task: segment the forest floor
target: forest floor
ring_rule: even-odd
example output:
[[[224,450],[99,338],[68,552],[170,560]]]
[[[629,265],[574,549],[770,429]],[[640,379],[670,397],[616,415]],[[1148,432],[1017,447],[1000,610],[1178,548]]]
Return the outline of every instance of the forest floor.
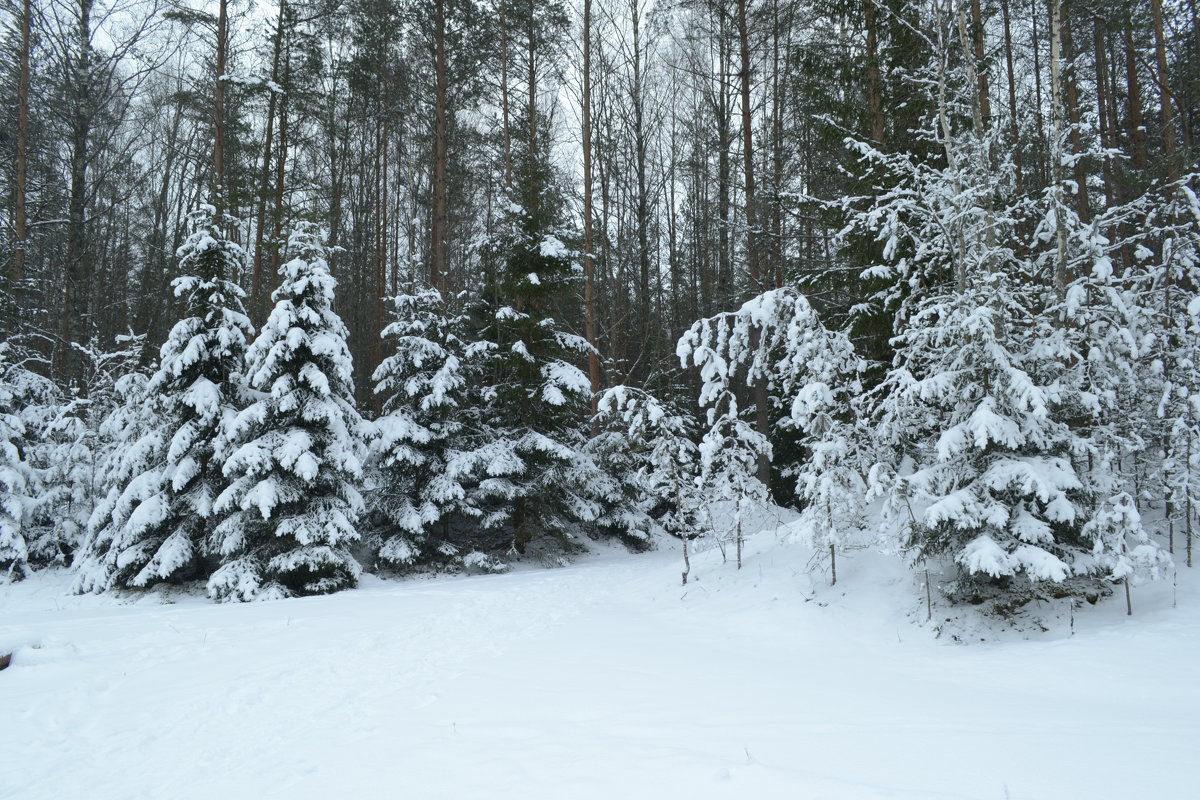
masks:
[[[807,571],[811,552],[769,528],[749,539],[741,571],[712,549],[693,556],[693,582],[681,587],[681,555],[673,542],[641,556],[603,547],[561,569],[520,568],[506,575],[383,580],[365,575],[361,588],[330,597],[218,606],[193,593],[156,594],[140,599],[70,596],[70,575],[52,571],[0,590],[0,645],[15,649],[12,667],[0,673],[0,797],[25,799],[406,798],[561,800],[652,798],[997,800],[1179,798],[1192,794],[1200,725],[1200,579],[1181,566],[1179,578],[1137,588],[1132,619],[1119,596],[1074,614],[1046,613],[1047,632],[1020,633],[956,620],[954,636],[928,622],[922,585],[897,560],[862,551],[841,558],[837,586]]]

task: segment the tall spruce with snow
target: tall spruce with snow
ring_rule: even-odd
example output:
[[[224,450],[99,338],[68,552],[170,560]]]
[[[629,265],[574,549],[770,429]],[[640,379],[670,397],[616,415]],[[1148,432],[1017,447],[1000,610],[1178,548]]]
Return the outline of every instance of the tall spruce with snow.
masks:
[[[93,520],[92,536],[82,562],[79,583],[81,589],[144,588],[160,582],[204,577],[208,571],[206,547],[216,498],[228,485],[222,470],[225,455],[219,449],[227,425],[245,402],[242,373],[247,341],[253,330],[243,308],[243,291],[230,279],[244,267],[244,253],[215,222],[210,208],[193,215],[194,231],[179,250],[181,275],[172,282],[177,296],[186,297],[188,316],[176,323],[161,349],[158,368],[148,381],[143,411],[150,416],[149,429],[130,449],[138,466],[113,490],[115,496]]]
[[[1146,243],[1139,247],[1145,266],[1141,304],[1158,335],[1154,338],[1142,376],[1153,402],[1145,416],[1152,421],[1151,448],[1161,459],[1155,471],[1161,476],[1162,487],[1146,487],[1148,496],[1162,495],[1170,544],[1173,550],[1177,532],[1183,535],[1186,565],[1193,566],[1197,519],[1200,514],[1200,203],[1195,188],[1200,182],[1200,174],[1192,174],[1164,187],[1156,212],[1148,218]]]
[[[489,279],[474,313],[481,323],[477,338],[490,344],[489,362],[478,388],[484,405],[480,425],[490,432],[477,448],[460,456],[459,468],[476,476],[470,503],[481,512],[482,526],[511,530],[511,547],[522,554],[537,536],[547,534],[570,546],[574,528],[594,523],[603,512],[595,460],[585,451],[591,389],[589,378],[578,366],[593,349],[584,338],[568,331],[560,319],[576,301],[573,290],[581,272],[576,254],[566,244],[564,203],[549,156],[547,132],[540,126],[518,145],[514,196],[504,199],[503,215],[491,237],[481,244],[480,257]]]
[[[229,454],[223,469],[230,484],[215,502],[217,511],[226,515],[213,532],[212,545],[224,563],[208,582],[209,596],[222,601],[330,593],[356,585],[360,569],[347,548],[360,537],[355,527],[364,506],[358,487],[371,429],[354,407],[352,369],[345,325],[332,309],[336,281],[329,273],[322,239],[311,225],[300,224],[289,237],[289,259],[280,269],[283,282],[273,295],[275,306],[247,355],[247,375],[255,400],[230,423],[222,445]]]
[[[490,343],[470,342],[466,316],[452,312],[438,290],[419,289],[392,298],[393,320],[383,332],[393,351],[374,372],[376,395],[382,399],[383,413],[376,422],[377,437],[371,442],[372,470],[369,502],[373,512],[381,517],[379,560],[400,569],[445,554],[449,527],[456,517],[473,517],[479,514],[469,501],[472,471],[462,469],[457,453],[474,451],[479,445],[479,397],[474,388],[491,348]]]
[[[1100,239],[1069,212],[1062,181],[1048,190],[1039,209],[1013,191],[1011,163],[996,146],[999,130],[985,127],[970,99],[976,83],[950,73],[944,56],[932,85],[938,87],[937,114],[924,134],[944,151],[944,161],[881,152],[868,144],[852,142],[866,163],[887,177],[891,190],[846,203],[852,229],[871,230],[882,245],[883,262],[868,273],[890,283],[877,302],[896,311],[896,354],[886,379],[872,392],[870,416],[880,456],[871,473],[872,488],[885,494],[885,522],[916,562],[944,563],[957,574],[949,586],[951,598],[1021,604],[1044,593],[1095,592],[1108,580],[1118,580],[1115,538],[1094,522],[1111,495],[1100,490],[1087,462],[1096,454],[1095,397],[1088,388],[1119,381],[1120,364],[1107,364],[1085,381],[1087,358],[1066,311],[1079,298],[1071,292],[1070,276],[1086,263],[1105,282]],[[1035,241],[1017,249],[1026,218],[1042,212]],[[1092,296],[1094,315],[1110,316],[1116,295]],[[968,104],[976,111],[971,129],[961,130],[955,122]],[[1091,329],[1111,330],[1112,319]],[[1108,356],[1118,361],[1125,357],[1113,349]],[[955,84],[965,91],[952,97]]]

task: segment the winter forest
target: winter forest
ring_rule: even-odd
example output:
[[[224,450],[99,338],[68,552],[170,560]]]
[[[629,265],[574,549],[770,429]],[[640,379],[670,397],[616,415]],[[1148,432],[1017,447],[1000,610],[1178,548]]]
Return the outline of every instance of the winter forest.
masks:
[[[1192,564],[1200,510],[1200,211],[1193,125],[1200,123],[1200,29],[1195,0],[861,0],[577,0],[573,3],[524,0],[6,0],[2,13],[0,453],[0,573],[12,582],[52,567],[71,569],[75,593],[135,591],[192,582],[218,602],[338,593],[369,572],[502,571],[523,558],[566,558],[605,537],[642,551],[666,540],[682,545],[682,583],[689,582],[689,544],[716,543],[731,565],[741,565],[745,514],[767,502],[799,512],[792,533],[815,548],[811,568],[835,585],[843,553],[875,547],[922,573],[943,601],[1007,612],[1045,598],[1132,603],[1130,586]]]
[[[1200,0],[0,0],[0,730],[0,797],[26,800],[392,797],[507,800],[1043,800],[1189,797],[1200,730],[1200,555]]]

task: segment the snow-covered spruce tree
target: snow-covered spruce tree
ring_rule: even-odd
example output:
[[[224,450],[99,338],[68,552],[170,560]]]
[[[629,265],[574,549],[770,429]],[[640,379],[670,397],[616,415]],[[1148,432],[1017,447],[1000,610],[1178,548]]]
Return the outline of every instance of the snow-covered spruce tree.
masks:
[[[230,484],[216,500],[216,510],[225,515],[212,534],[212,547],[224,562],[207,583],[210,597],[223,601],[330,593],[356,585],[360,569],[347,548],[359,535],[355,527],[364,506],[358,487],[371,429],[354,407],[351,357],[346,343],[347,329],[332,309],[336,281],[329,275],[322,238],[311,225],[301,224],[289,235],[288,260],[281,268],[282,283],[272,296],[276,304],[246,357],[249,386],[258,395],[231,423],[221,444],[228,456],[223,469]]]
[[[1143,268],[1140,306],[1158,334],[1151,343],[1142,378],[1154,405],[1144,417],[1152,421],[1149,450],[1159,456],[1159,463],[1149,465],[1159,475],[1163,490],[1147,486],[1144,493],[1152,498],[1160,494],[1165,497],[1164,520],[1172,550],[1176,531],[1183,533],[1186,564],[1194,564],[1194,542],[1200,506],[1200,204],[1194,188],[1200,183],[1200,175],[1192,174],[1162,188],[1158,202],[1142,227],[1146,232],[1145,242],[1139,245]]]
[[[29,549],[26,539],[27,527],[38,490],[37,474],[28,462],[29,434],[19,413],[31,375],[16,356],[10,342],[0,342],[0,581],[21,580],[29,571]]]
[[[102,467],[111,444],[101,431],[103,422],[126,399],[115,390],[122,375],[136,369],[143,349],[144,336],[125,335],[117,337],[114,349],[101,348],[95,340],[77,348],[83,367],[83,389],[64,399],[57,391],[48,403],[28,405],[26,413],[27,426],[43,431],[34,448],[33,459],[42,476],[40,497],[34,507],[29,544],[33,562],[58,565],[70,563],[86,541],[88,522],[97,503],[108,489],[103,480]]]
[[[378,436],[371,443],[371,485],[367,498],[382,540],[378,553],[380,561],[397,569],[448,557],[448,528],[455,517],[477,515],[468,502],[472,476],[457,469],[456,453],[477,448],[479,406],[474,388],[491,347],[485,344],[468,342],[467,316],[451,311],[440,293],[433,289],[417,289],[392,297],[393,321],[382,332],[393,350],[372,375],[384,410],[375,424]]]
[[[851,142],[868,164],[891,177],[889,189],[857,206],[847,201],[852,227],[875,231],[885,261],[868,272],[893,282],[882,303],[894,309],[897,330],[895,359],[885,380],[872,394],[871,419],[881,458],[872,470],[872,485],[886,496],[885,521],[916,562],[942,562],[956,571],[950,597],[1012,608],[1041,594],[1096,593],[1112,578],[1110,540],[1088,525],[1106,499],[1080,467],[1092,451],[1092,427],[1078,378],[1079,349],[1060,306],[1067,294],[1071,261],[1083,259],[1080,236],[1073,236],[1061,181],[1048,191],[1048,210],[1036,241],[1017,252],[1025,201],[1013,193],[1012,165],[996,145],[1000,132],[982,122],[973,78],[951,72],[945,46],[928,83],[937,92],[936,113],[924,135],[942,148],[944,160],[882,153],[870,145]],[[966,131],[953,122],[964,118],[973,120]],[[1059,154],[1067,132],[1058,130]]]
[[[854,355],[852,345],[844,336],[832,333],[823,340],[827,346],[817,359],[806,362],[813,374],[793,397],[789,416],[783,423],[798,430],[805,457],[788,472],[796,478],[796,491],[803,507],[795,531],[815,549],[814,561],[819,564],[828,558],[831,585],[837,584],[837,555],[846,547],[854,544],[870,526],[866,515],[867,497],[866,473],[869,467],[871,433],[859,415],[860,407],[856,401],[862,389],[860,378],[863,363]]]
[[[580,271],[577,256],[565,243],[565,204],[548,155],[547,131],[538,128],[535,141],[517,143],[514,194],[503,200],[503,217],[478,252],[489,281],[472,314],[482,322],[477,339],[490,345],[490,359],[478,388],[484,409],[478,424],[486,433],[473,451],[460,453],[453,468],[457,474],[473,474],[475,483],[467,501],[481,513],[480,524],[486,529],[511,531],[511,548],[520,553],[539,535],[550,535],[569,548],[576,529],[593,523],[602,515],[597,466],[585,447],[591,389],[589,379],[577,365],[593,350],[585,339],[566,330],[559,318],[576,304],[574,289]]]
[[[860,471],[858,430],[849,403],[858,390],[860,364],[846,335],[827,330],[805,297],[790,287],[769,291],[746,302],[740,309],[698,321],[678,342],[677,353],[684,367],[698,367],[701,379],[700,404],[707,409],[708,430],[701,445],[705,478],[711,490],[729,496],[740,513],[747,501],[765,498],[743,476],[734,474],[751,456],[771,456],[772,444],[755,431],[739,401],[760,380],[768,387],[772,428],[791,431],[801,452],[822,454],[819,468],[810,458],[783,467],[782,475],[796,479],[800,500],[813,508],[808,512],[813,544],[832,554],[858,520],[838,510],[863,505],[861,481],[853,477]]]
[[[709,409],[710,424],[699,445],[700,465],[700,485],[707,498],[708,527],[716,538],[724,556],[729,540],[734,543],[736,568],[741,569],[747,519],[755,508],[763,506],[771,500],[767,488],[758,477],[757,470],[760,457],[770,457],[770,442],[738,413],[736,396],[726,391]],[[714,509],[722,518],[719,523],[713,516]]]
[[[632,531],[648,542],[660,532],[679,537],[683,543],[684,559],[683,584],[687,583],[690,567],[689,542],[705,532],[705,497],[700,486],[700,460],[691,420],[675,411],[644,390],[624,385],[610,388],[600,398],[598,404],[597,432],[589,445],[601,464],[604,474],[616,480],[617,490],[601,522],[627,532]]]
[[[243,308],[243,292],[231,279],[244,265],[243,249],[227,237],[215,221],[210,207],[193,214],[193,232],[179,250],[181,276],[172,281],[177,296],[185,297],[188,315],[173,327],[161,349],[158,367],[148,382],[144,410],[153,417],[146,434],[132,447],[143,468],[129,475],[115,503],[97,519],[78,585],[85,589],[144,588],[160,582],[206,577],[205,551],[216,498],[229,485],[222,471],[224,455],[219,448],[226,427],[245,402],[242,373],[247,340],[253,330]]]

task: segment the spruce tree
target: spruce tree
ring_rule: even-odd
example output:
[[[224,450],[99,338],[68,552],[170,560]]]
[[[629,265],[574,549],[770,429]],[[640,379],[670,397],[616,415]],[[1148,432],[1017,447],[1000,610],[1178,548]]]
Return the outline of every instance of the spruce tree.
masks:
[[[206,572],[205,551],[216,498],[227,487],[219,445],[226,427],[244,402],[242,373],[247,340],[252,329],[243,307],[244,292],[231,280],[244,266],[244,253],[215,223],[210,207],[193,214],[194,231],[179,250],[181,275],[173,283],[176,296],[185,297],[188,316],[176,323],[161,349],[158,368],[148,381],[142,408],[148,430],[119,458],[129,467],[92,521],[91,539],[84,556],[78,589],[146,588],[156,583],[200,577]]]
[[[360,569],[347,548],[360,537],[355,527],[365,505],[358,489],[370,428],[354,407],[351,357],[346,343],[347,329],[332,309],[336,282],[329,273],[322,239],[310,224],[301,224],[290,234],[288,248],[290,259],[281,268],[282,283],[273,294],[274,308],[247,354],[247,377],[256,399],[231,422],[222,445],[229,454],[223,469],[230,484],[217,500],[216,509],[225,516],[214,532],[211,544],[224,563],[208,582],[209,596],[222,601],[330,593],[356,585]]]
[[[470,471],[461,469],[456,453],[476,449],[480,398],[475,387],[490,347],[467,341],[467,317],[451,311],[438,290],[421,288],[392,298],[393,321],[383,332],[393,351],[374,372],[376,395],[382,399],[383,413],[376,423],[378,434],[371,447],[373,469],[369,503],[379,518],[381,545],[378,558],[393,567],[404,567],[445,554],[449,528],[456,518],[478,516],[467,498],[473,486]]]
[[[27,576],[29,568],[29,548],[26,540],[27,528],[37,491],[37,476],[26,458],[29,445],[27,429],[19,414],[27,372],[14,358],[13,348],[9,342],[0,342],[0,580],[18,580]]]

